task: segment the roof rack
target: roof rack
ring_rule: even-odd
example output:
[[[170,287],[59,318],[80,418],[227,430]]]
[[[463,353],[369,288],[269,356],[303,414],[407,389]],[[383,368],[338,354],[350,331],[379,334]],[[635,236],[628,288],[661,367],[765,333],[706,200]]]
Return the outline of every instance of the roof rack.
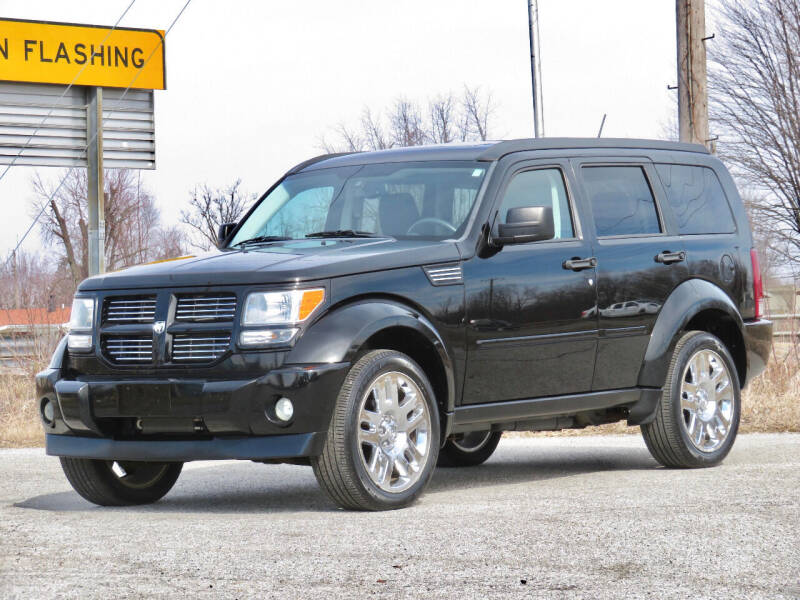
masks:
[[[709,150],[702,145],[679,142],[671,142],[659,140],[616,138],[557,138],[536,138],[511,140],[499,142],[487,149],[478,156],[476,160],[487,161],[494,161],[508,154],[515,152],[538,150],[616,148],[677,151],[709,154]]]
[[[291,175],[299,172],[311,165],[324,160],[359,153],[357,152],[341,152],[337,153],[332,153],[315,156],[300,163],[288,170],[285,176]]]

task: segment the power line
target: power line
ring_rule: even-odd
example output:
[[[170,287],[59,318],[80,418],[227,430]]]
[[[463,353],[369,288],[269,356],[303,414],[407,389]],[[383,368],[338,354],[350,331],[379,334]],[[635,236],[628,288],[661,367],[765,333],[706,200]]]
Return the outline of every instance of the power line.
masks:
[[[59,97],[39,124],[30,135],[23,146],[19,151],[12,161],[0,175],[0,181],[13,166],[39,130],[44,126],[44,124],[58,106],[61,101],[73,86],[79,77],[90,64],[87,60],[85,65],[81,68]],[[121,21],[132,7],[136,0],[132,0],[120,16],[107,34],[100,43],[101,47],[116,29]],[[92,57],[97,56],[95,53]]]
[[[9,256],[4,265],[5,268],[22,244],[55,196],[61,188],[74,168],[72,166],[63,177],[54,191],[43,204],[42,208],[34,219],[28,229]],[[117,102],[121,101],[132,87],[141,72],[161,45],[191,2],[193,0],[187,0],[181,9],[166,30],[163,36],[143,64],[141,68],[136,74]],[[99,132],[102,131],[104,123],[110,117],[106,116],[102,120],[97,132],[88,141],[82,152],[86,153],[89,147],[95,140]],[[109,116],[112,111],[108,111]]]

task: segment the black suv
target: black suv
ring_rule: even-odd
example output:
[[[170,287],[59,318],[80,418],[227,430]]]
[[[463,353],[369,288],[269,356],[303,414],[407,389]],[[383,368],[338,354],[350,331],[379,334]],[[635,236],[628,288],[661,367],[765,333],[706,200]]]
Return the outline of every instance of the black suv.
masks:
[[[123,505],[156,501],[173,486],[186,460],[230,459],[311,464],[321,486],[341,507],[375,510],[406,506],[421,494],[436,465],[475,466],[491,456],[504,430],[540,431],[582,427],[623,420],[640,427],[653,457],[667,467],[700,467],[718,464],[731,449],[740,420],[740,389],[766,365],[773,327],[760,313],[761,282],[745,209],[727,169],[701,146],[654,141],[556,138],[414,148],[316,157],[296,166],[262,196],[241,222],[220,227],[218,250],[89,278],[81,284],[74,302],[69,335],[60,343],[49,368],[36,378],[48,454],[59,456],[67,478],[79,494],[99,505]]]

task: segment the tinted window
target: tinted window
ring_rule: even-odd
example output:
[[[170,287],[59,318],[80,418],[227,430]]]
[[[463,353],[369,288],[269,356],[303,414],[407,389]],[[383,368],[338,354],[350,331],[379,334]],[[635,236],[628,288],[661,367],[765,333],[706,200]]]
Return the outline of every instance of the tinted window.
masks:
[[[526,171],[515,175],[507,187],[499,211],[498,222],[505,223],[509,209],[521,207],[544,206],[552,207],[554,222],[555,239],[566,239],[575,237],[563,176],[559,169],[551,168]]]
[[[310,188],[301,192],[294,197],[291,202],[285,202],[276,212],[264,228],[261,235],[278,236],[293,238],[302,238],[306,232],[324,230],[326,218],[331,200],[335,188],[328,186]]]
[[[288,176],[264,198],[243,224],[230,245],[262,235],[302,239],[307,235],[323,231],[349,229],[406,239],[424,238],[438,240],[460,236],[466,228],[468,217],[486,173],[486,164],[470,161],[439,161],[435,162],[393,163],[319,169]]]
[[[636,166],[606,166],[602,167],[583,167],[582,173],[586,189],[593,208],[595,225],[598,236],[632,235],[659,233],[661,230],[652,192],[648,183],[643,168]]]
[[[677,220],[680,234],[721,233],[730,233],[736,231],[730,208],[721,185],[713,170],[705,167],[680,165],[656,164],[659,175],[666,190],[668,200]]]

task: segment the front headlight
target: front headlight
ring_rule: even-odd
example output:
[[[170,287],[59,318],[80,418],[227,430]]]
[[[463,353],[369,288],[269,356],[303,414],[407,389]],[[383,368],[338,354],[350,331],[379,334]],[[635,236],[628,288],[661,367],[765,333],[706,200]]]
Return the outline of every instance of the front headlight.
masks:
[[[71,316],[69,324],[68,347],[70,351],[87,351],[91,349],[93,340],[92,331],[95,306],[95,300],[92,298],[75,298],[72,305]]]
[[[242,330],[239,336],[239,347],[250,348],[283,345],[290,343],[299,329],[295,327],[287,327],[271,328],[275,326],[296,325],[306,320],[323,304],[325,296],[324,288],[303,290],[292,290],[276,292],[253,292],[247,297],[242,317],[242,324],[246,329]]]
[[[246,300],[242,320],[243,326],[286,325],[299,323],[304,321],[324,302],[325,289],[309,289],[307,290],[295,290],[275,292],[261,292],[251,293]]]
[[[69,327],[71,331],[76,330],[92,330],[93,324],[95,301],[93,298],[74,298],[72,306]]]

